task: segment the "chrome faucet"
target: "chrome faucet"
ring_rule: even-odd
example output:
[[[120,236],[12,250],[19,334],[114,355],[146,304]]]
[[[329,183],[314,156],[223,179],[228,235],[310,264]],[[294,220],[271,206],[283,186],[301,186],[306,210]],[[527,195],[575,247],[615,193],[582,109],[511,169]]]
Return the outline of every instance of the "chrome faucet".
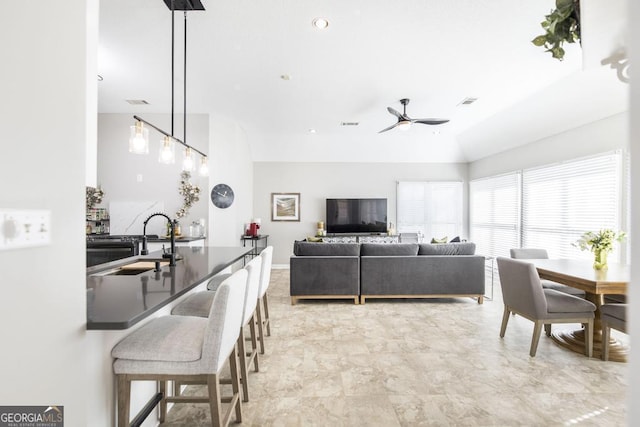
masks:
[[[176,255],[175,236],[175,229],[177,225],[177,220],[171,220],[170,217],[163,213],[153,213],[144,221],[142,243],[141,255],[148,255],[149,252],[147,246],[146,226],[150,219],[156,216],[161,216],[166,218],[170,227],[170,252],[165,252],[163,248],[162,258],[166,258],[170,260],[169,266],[176,266],[175,261],[180,258]]]

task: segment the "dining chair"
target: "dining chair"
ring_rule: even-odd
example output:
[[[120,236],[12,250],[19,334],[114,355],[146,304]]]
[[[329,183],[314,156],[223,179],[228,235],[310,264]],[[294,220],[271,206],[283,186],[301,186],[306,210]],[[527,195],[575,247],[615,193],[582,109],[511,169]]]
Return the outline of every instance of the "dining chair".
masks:
[[[255,372],[259,371],[257,332],[256,310],[260,286],[262,257],[255,257],[243,268],[248,274],[245,299],[243,309],[243,319],[239,333],[237,344],[240,360],[241,383],[243,390],[243,401],[249,401],[248,377],[249,366],[253,363]],[[210,309],[212,302],[217,291],[203,291],[195,293],[173,308],[171,314],[178,316],[188,316],[205,317]],[[250,349],[246,349],[246,326],[249,326],[249,340],[251,345]],[[177,387],[175,393],[179,394]]]
[[[546,326],[555,323],[582,323],[585,328],[585,352],[588,357],[592,357],[593,341],[593,328],[596,306],[587,300],[551,289],[543,289],[535,265],[525,261],[498,256],[497,261],[504,306],[504,310],[500,333],[500,338],[504,337],[510,314],[515,313],[534,322],[534,329],[530,349],[530,357],[535,356],[542,329],[545,325],[546,335],[550,336],[550,329]]]
[[[268,246],[259,254],[262,259],[262,264],[260,280],[260,289],[259,289],[256,313],[258,328],[258,335],[260,346],[260,353],[265,354],[264,337],[271,335],[270,328],[270,319],[268,307],[268,300],[267,291],[269,287],[271,274],[273,250],[273,246]]]
[[[131,382],[136,381],[158,381],[161,395],[160,406],[160,423],[164,422],[168,403],[209,403],[213,427],[227,426],[234,411],[237,423],[242,421],[236,344],[243,318],[243,309],[246,291],[248,271],[239,270],[222,283],[215,294],[208,317],[178,316],[163,316],[152,320],[127,336],[113,348],[112,355],[115,359],[113,369],[117,379],[117,426],[122,427],[130,425]],[[206,383],[208,396],[167,396],[166,381]],[[220,374],[228,359],[231,373],[232,395],[222,398],[220,386]],[[222,410],[222,402],[229,404],[226,411]],[[139,425],[137,418],[133,424]]]
[[[627,333],[627,317],[628,305],[619,303],[610,303],[608,304],[604,304],[600,307],[602,330],[602,352],[601,357],[603,361],[608,361],[609,357],[609,346],[611,327],[622,332]]]
[[[532,248],[514,248],[510,250],[510,256],[514,259],[549,259],[548,253],[546,249]],[[583,298],[585,297],[585,292],[579,289],[548,280],[540,280],[544,289],[552,289],[575,296]]]

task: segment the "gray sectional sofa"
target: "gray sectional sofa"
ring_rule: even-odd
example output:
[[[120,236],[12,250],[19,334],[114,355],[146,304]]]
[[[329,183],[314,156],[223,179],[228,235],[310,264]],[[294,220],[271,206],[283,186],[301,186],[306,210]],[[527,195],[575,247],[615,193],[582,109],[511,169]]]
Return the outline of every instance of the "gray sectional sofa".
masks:
[[[353,298],[355,303],[362,303],[371,298],[422,298],[475,297],[481,305],[485,289],[484,256],[475,255],[475,244],[466,242],[439,244],[382,244],[356,243],[342,244],[295,242],[293,255],[290,260],[290,292],[292,305],[302,298]]]

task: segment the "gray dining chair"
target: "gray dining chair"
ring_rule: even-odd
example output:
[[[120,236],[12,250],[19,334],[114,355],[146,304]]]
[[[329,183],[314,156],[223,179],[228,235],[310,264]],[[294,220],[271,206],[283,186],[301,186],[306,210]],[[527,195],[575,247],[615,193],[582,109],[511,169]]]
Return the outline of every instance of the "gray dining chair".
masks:
[[[548,259],[549,257],[546,249],[532,248],[515,248],[510,250],[510,256],[514,259]],[[552,289],[575,296],[583,298],[585,297],[585,292],[579,289],[548,280],[540,280],[544,289]]]
[[[627,304],[613,303],[608,304],[604,304],[600,307],[602,330],[602,352],[601,356],[602,360],[607,361],[609,358],[609,352],[610,330],[613,328],[622,332],[627,333],[627,320],[626,322],[628,306]]]
[[[551,289],[543,289],[536,269],[533,263],[504,257],[498,257],[497,261],[504,306],[504,312],[499,337],[504,338],[507,325],[511,313],[515,313],[534,322],[534,330],[530,350],[530,357],[535,356],[543,325],[548,337],[550,334],[550,325],[554,323],[582,323],[585,328],[585,352],[588,357],[592,357],[593,341],[593,328],[596,306],[589,301]]]

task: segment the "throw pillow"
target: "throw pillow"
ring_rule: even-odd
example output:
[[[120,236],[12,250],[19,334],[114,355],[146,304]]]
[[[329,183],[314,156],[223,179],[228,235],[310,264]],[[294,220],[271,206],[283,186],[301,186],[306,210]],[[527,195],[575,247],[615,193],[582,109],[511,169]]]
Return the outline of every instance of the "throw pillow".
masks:
[[[458,236],[454,237],[450,242],[451,243],[457,242],[461,242],[460,237]]]
[[[448,240],[447,236],[444,236],[444,237],[437,239],[439,238],[432,238],[431,242],[432,244],[443,243],[447,243]]]
[[[314,237],[311,236],[307,237],[306,241],[311,242],[323,242],[323,239],[320,237]]]

